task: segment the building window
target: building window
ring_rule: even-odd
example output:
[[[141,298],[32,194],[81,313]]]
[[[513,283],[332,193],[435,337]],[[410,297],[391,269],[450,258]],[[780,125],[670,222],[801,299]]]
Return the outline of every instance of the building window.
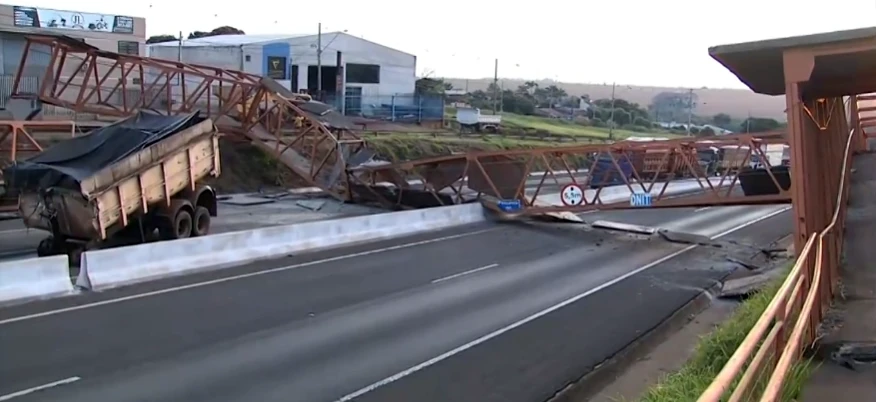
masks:
[[[346,83],[371,84],[380,84],[380,65],[358,64],[346,63]]]
[[[245,60],[246,62],[250,62],[251,60],[251,55],[245,55]]]
[[[136,55],[140,55],[139,48],[139,42],[135,41],[118,41],[118,54]]]

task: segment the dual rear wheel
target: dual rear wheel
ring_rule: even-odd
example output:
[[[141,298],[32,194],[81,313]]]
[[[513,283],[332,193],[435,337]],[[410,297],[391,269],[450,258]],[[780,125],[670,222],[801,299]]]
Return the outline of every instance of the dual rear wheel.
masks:
[[[211,223],[211,219],[208,209],[202,206],[197,206],[192,214],[189,209],[183,208],[178,209],[174,217],[159,228],[160,233],[162,238],[169,240],[208,235]]]

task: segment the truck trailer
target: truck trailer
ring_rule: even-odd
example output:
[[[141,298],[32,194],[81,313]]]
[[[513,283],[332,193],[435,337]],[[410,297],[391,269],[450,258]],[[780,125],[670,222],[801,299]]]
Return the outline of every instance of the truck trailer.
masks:
[[[140,113],[82,136],[61,142],[26,160],[15,163],[3,172],[8,186],[14,187],[20,194],[19,211],[26,227],[48,231],[50,235],[39,244],[37,252],[40,256],[77,253],[83,250],[121,244],[129,244],[159,239],[178,239],[209,234],[211,218],[217,216],[217,199],[215,191],[202,181],[220,174],[219,134],[213,122],[196,112],[185,115],[166,116],[145,112]]]

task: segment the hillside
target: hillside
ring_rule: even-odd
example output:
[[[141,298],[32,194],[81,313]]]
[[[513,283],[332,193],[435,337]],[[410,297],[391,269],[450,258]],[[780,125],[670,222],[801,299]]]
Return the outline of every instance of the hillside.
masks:
[[[744,119],[750,114],[756,117],[767,117],[782,121],[786,121],[785,108],[785,99],[781,96],[774,97],[757,94],[749,90],[731,89],[699,89],[695,91],[698,97],[698,105],[694,113],[700,115],[714,115],[720,113],[726,113],[737,119]],[[615,96],[645,106],[649,105],[654,96],[662,92],[684,92],[688,89],[677,88],[629,86],[618,84],[616,88]],[[611,84],[591,84],[554,82],[550,80],[538,80],[537,83],[542,86],[555,85],[566,91],[569,95],[578,96],[586,94],[593,99],[610,98],[612,90]],[[444,81],[452,84],[454,88],[466,88],[470,91],[486,89],[493,79],[469,79],[445,78]],[[512,89],[523,84],[525,80],[515,79],[501,79],[506,89]]]

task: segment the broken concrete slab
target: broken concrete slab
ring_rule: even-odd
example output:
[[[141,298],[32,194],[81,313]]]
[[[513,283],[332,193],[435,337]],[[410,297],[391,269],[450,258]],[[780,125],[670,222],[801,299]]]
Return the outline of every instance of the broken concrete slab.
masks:
[[[267,204],[277,202],[273,199],[268,199],[261,197],[256,197],[248,195],[230,195],[227,199],[223,199],[218,202],[230,205],[243,206],[251,206]]]
[[[605,229],[647,235],[652,235],[657,232],[657,228],[648,226],[631,224],[620,222],[601,220],[597,220],[590,225],[594,228]]]
[[[324,207],[327,201],[325,200],[320,200],[316,199],[312,200],[304,199],[306,200],[299,200],[295,202],[295,204],[304,208],[308,209],[312,211],[318,211]]]
[[[725,260],[732,262],[741,266],[749,270],[756,270],[760,268],[758,265],[747,259],[742,259],[734,257],[727,256]]]
[[[779,269],[774,269],[765,272],[727,280],[723,282],[721,289],[717,296],[720,298],[742,298],[750,295],[761,289],[769,283],[775,280],[782,275],[784,271]]]
[[[658,234],[666,240],[672,242],[686,244],[709,245],[714,245],[719,248],[719,245],[715,245],[712,240],[708,236],[690,233],[673,231],[664,229],[659,229]]]
[[[764,287],[772,279],[770,276],[763,274],[754,275],[725,281],[718,295],[719,298],[741,298],[750,295]]]

